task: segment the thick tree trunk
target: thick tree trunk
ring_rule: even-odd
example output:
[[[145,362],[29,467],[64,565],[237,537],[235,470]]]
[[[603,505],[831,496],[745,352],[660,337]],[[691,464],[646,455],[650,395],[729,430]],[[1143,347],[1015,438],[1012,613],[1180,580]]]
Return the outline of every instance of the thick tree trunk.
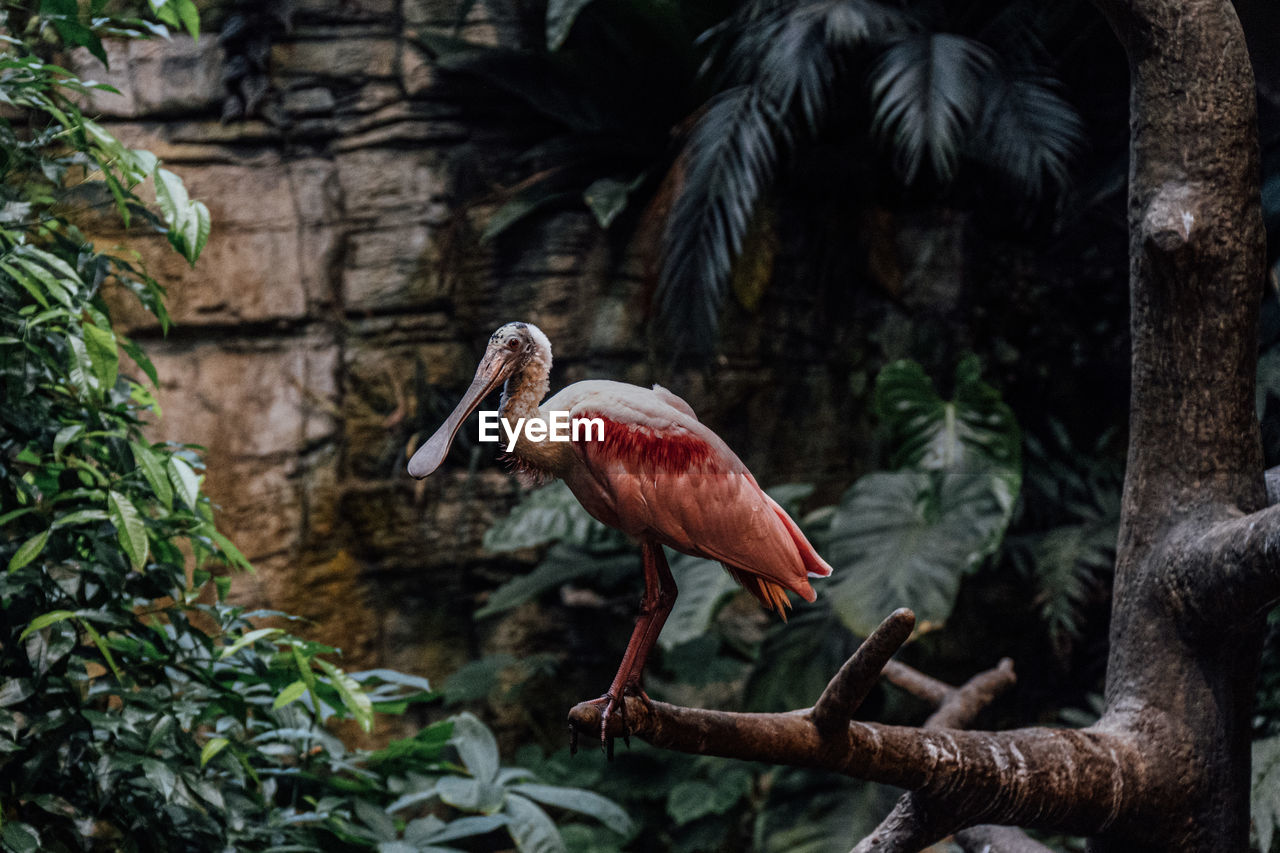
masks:
[[[1261,637],[1261,612],[1255,590],[1202,570],[1203,554],[1195,545],[1215,524],[1261,509],[1266,501],[1259,436],[1254,409],[1257,313],[1264,273],[1264,241],[1258,201],[1259,171],[1253,77],[1241,29],[1229,0],[1097,0],[1126,47],[1131,68],[1131,165],[1129,183],[1132,361],[1131,430],[1115,581],[1106,713],[1099,728],[1134,732],[1145,754],[1177,756],[1185,802],[1177,813],[1123,828],[1094,846],[1099,850],[1221,851],[1247,848],[1249,722]]]

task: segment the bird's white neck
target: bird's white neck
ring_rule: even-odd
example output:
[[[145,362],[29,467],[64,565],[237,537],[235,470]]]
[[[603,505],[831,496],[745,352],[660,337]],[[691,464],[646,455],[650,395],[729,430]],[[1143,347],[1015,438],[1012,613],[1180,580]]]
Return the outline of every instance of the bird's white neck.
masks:
[[[538,406],[548,393],[552,359],[550,343],[540,330],[530,324],[535,346],[534,350],[519,372],[510,377],[504,386],[499,412],[500,416],[514,427],[521,420],[546,419]],[[558,466],[559,455],[565,451],[565,444],[546,441],[532,441],[527,438],[525,432],[521,429],[513,454],[539,478],[553,473]]]
[[[539,404],[546,396],[549,389],[549,377],[552,364],[552,355],[549,341],[543,333],[530,324],[527,328],[532,337],[532,351],[517,373],[511,376],[504,385],[500,406],[500,416],[514,422],[520,418],[539,417]]]

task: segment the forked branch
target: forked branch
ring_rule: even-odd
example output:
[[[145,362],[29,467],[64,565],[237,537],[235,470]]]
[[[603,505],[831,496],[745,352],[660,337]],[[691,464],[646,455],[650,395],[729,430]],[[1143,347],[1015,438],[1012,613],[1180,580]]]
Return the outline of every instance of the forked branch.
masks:
[[[786,765],[825,769],[918,792],[937,822],[933,825],[943,836],[963,827],[989,823],[1024,826],[1081,835],[1101,833],[1123,816],[1146,812],[1159,798],[1171,796],[1159,781],[1164,771],[1158,756],[1144,755],[1128,735],[1099,729],[1065,730],[1032,728],[1000,732],[963,731],[952,728],[915,728],[848,720],[851,713],[878,675],[878,670],[910,631],[910,611],[892,614],[834,678],[816,707],[783,713],[739,713],[694,709],[629,697],[625,714],[631,733],[662,749]],[[1004,663],[961,688],[950,688],[906,668],[890,666],[896,677],[910,679],[938,696],[940,721],[967,724],[990,696],[1013,681],[1011,665]],[[570,725],[580,732],[599,733],[599,704],[581,703],[570,711]],[[610,736],[622,736],[621,719],[610,719]]]

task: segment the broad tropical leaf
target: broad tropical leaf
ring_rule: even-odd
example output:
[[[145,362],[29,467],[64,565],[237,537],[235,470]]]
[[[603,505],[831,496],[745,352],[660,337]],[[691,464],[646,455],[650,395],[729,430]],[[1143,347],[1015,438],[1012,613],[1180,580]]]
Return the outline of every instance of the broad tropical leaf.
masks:
[[[1021,433],[1012,411],[995,389],[981,380],[978,358],[972,354],[962,359],[956,370],[954,399],[942,400],[918,363],[903,360],[886,366],[877,377],[875,398],[876,412],[889,436],[892,468],[911,467],[920,470],[992,470],[1001,474],[1015,491],[1021,475]]]
[[[520,853],[564,853],[566,848],[557,828],[545,812],[530,800],[518,794],[508,793],[503,806],[503,814],[507,818],[510,832]]]
[[[465,712],[453,718],[452,736],[449,742],[457,750],[462,762],[475,779],[484,782],[491,782],[497,777],[499,768],[499,757],[497,743],[489,729],[474,715]]]
[[[493,525],[485,534],[483,540],[484,546],[492,551],[505,552],[557,542],[596,548],[620,545],[626,543],[625,536],[591,517],[573,495],[563,481],[556,481],[532,492],[513,509],[510,515]]]
[[[638,573],[640,568],[639,550],[633,547],[624,547],[611,551],[604,549],[588,549],[562,542],[552,546],[543,559],[533,571],[516,577],[505,583],[493,592],[484,606],[474,614],[478,619],[506,611],[570,582],[589,580],[602,577],[610,578]]]
[[[890,149],[895,167],[906,183],[914,182],[927,160],[935,176],[945,184],[954,176],[966,133],[979,118],[984,92],[984,82],[994,61],[990,50],[978,41],[948,33],[925,33],[906,38],[884,52],[871,71],[871,91],[874,113],[872,131]]]
[[[852,631],[865,637],[894,609],[906,606],[916,611],[920,631],[939,628],[949,616],[961,578],[995,550],[1007,524],[1008,494],[988,472],[902,470],[873,473],[862,478],[844,494],[832,520],[825,552],[836,570],[824,588],[833,608]]]
[[[670,650],[705,633],[709,626],[719,604],[728,596],[734,593],[739,587],[718,561],[699,558],[668,551],[669,563],[679,591],[678,597],[658,639],[664,650]]]

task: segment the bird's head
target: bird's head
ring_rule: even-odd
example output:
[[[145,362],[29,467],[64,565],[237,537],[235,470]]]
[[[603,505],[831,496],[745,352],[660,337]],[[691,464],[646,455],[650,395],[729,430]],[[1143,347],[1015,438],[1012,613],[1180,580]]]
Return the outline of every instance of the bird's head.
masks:
[[[451,414],[423,446],[414,453],[407,466],[411,476],[421,479],[435,471],[445,458],[457,432],[467,417],[477,409],[486,397],[512,377],[525,373],[526,369],[534,368],[544,381],[550,367],[551,353],[549,340],[541,330],[531,324],[513,321],[502,326],[493,333],[471,384]]]

